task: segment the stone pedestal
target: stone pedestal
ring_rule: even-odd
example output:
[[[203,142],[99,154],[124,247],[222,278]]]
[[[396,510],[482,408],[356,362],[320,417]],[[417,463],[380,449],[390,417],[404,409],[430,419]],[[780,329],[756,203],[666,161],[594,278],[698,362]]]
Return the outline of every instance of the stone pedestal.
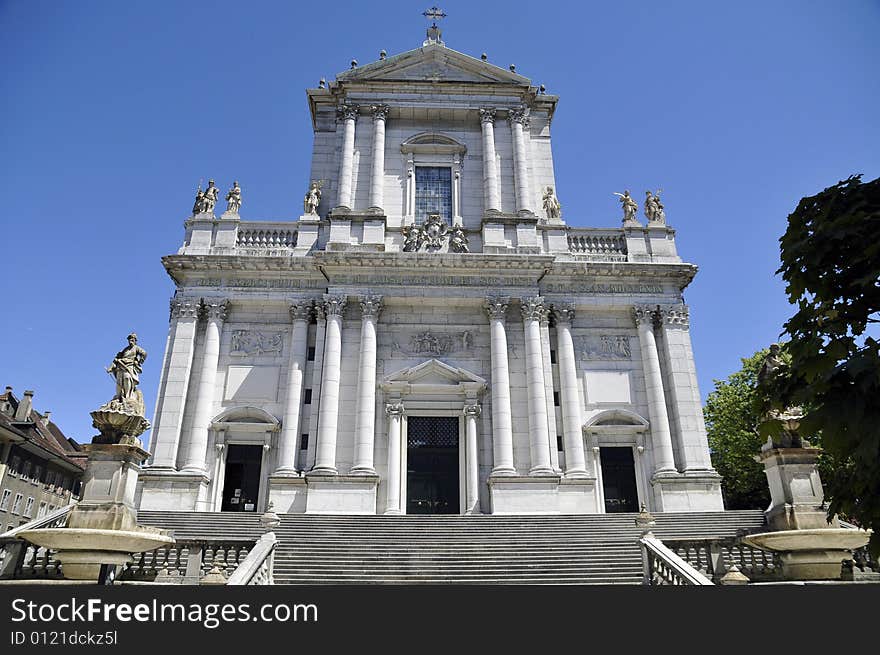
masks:
[[[816,465],[822,449],[814,448],[777,448],[768,444],[764,446],[758,458],[764,465],[771,496],[771,505],[765,513],[769,527],[774,530],[797,530],[831,528],[838,528],[839,524],[835,517],[830,524],[827,519],[827,513],[823,506],[824,494]]]

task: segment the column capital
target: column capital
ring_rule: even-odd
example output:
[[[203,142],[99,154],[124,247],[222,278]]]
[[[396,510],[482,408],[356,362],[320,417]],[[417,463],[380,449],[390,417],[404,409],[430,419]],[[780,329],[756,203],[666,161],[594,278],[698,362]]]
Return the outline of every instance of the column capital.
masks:
[[[494,108],[485,107],[479,109],[480,117],[481,124],[490,123],[494,123],[496,115],[496,109]]]
[[[357,120],[359,110],[359,106],[355,104],[344,104],[337,106],[337,120]]]
[[[225,299],[216,299],[211,298],[202,300],[204,314],[207,319],[219,322],[226,321],[229,301]]]
[[[344,295],[335,295],[325,294],[323,297],[323,309],[326,317],[335,316],[342,316],[347,302],[347,297]]]
[[[399,418],[405,413],[405,409],[402,402],[398,402],[396,403],[386,403],[385,408],[385,412],[388,416],[393,418],[395,417]]]
[[[200,307],[197,299],[187,298],[172,298],[170,301],[170,319],[187,318],[198,318]]]
[[[661,321],[666,325],[677,326],[685,328],[689,328],[689,309],[687,305],[682,304],[676,305],[662,305],[658,307],[658,314]]]
[[[637,326],[645,325],[652,326],[656,310],[656,306],[648,305],[634,305],[632,309],[632,313]]]
[[[475,403],[470,404],[465,404],[462,411],[465,416],[470,417],[476,418],[480,416],[482,410],[481,405]]]
[[[375,104],[370,106],[370,110],[374,121],[377,120],[386,121],[390,109],[389,105],[385,104]]]
[[[510,299],[509,297],[499,296],[488,296],[483,306],[486,310],[490,319],[498,319],[503,321],[506,317],[506,313],[509,305]]]
[[[311,299],[292,303],[289,307],[289,314],[292,321],[304,321],[308,322],[310,320],[313,310],[313,302]]]
[[[383,297],[380,295],[362,295],[358,297],[362,312],[362,316],[364,319],[371,318],[377,321],[382,308],[382,301]]]
[[[511,124],[515,123],[519,123],[525,127],[529,125],[529,117],[528,110],[524,107],[516,107],[508,110],[508,120]]]
[[[547,318],[547,309],[544,303],[544,298],[540,296],[534,296],[530,297],[525,297],[521,298],[521,309],[524,320],[530,320],[545,321]]]
[[[574,304],[569,302],[563,303],[554,303],[551,308],[553,316],[557,324],[571,324],[575,315],[575,311]]]

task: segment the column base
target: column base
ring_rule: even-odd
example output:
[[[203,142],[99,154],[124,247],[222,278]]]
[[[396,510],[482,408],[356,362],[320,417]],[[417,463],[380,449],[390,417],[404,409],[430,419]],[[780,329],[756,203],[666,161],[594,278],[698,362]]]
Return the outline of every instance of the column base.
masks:
[[[530,476],[511,476],[497,477],[493,475],[488,481],[492,514],[561,514],[558,504],[558,489],[560,480],[559,476],[554,475]]]
[[[529,470],[529,476],[536,477],[542,477],[547,476],[558,477],[558,474],[549,466],[545,467],[541,466],[542,467],[534,467]]]
[[[403,515],[401,511],[398,509],[388,509],[383,512],[383,515],[390,516],[399,516]]]
[[[282,475],[276,473],[268,477],[268,499],[272,504],[272,509],[277,513],[304,513],[306,509],[307,483],[305,477]]]
[[[374,468],[370,467],[355,467],[350,470],[349,475],[354,476],[376,476],[377,474]]]
[[[491,471],[491,476],[496,477],[508,477],[517,476],[517,471],[512,467],[496,467]]]
[[[338,476],[338,470],[334,467],[316,467],[309,471],[306,475],[307,478],[312,477],[319,477]]]
[[[280,468],[272,473],[270,477],[301,477],[301,473],[297,470],[293,468]]]
[[[651,482],[654,500],[654,510],[661,512],[679,512],[724,511],[720,482],[722,478],[716,473],[699,476],[666,471],[657,471],[652,477]]]
[[[305,510],[307,514],[376,514],[376,500],[379,476],[325,476],[306,476],[307,493]]]
[[[563,477],[566,479],[583,479],[592,477],[590,473],[585,469],[573,469],[565,472]]]
[[[215,508],[208,506],[210,501],[208,494],[209,479],[204,474],[189,474],[182,472],[157,471],[151,468],[142,471],[139,478],[140,497],[138,501],[138,508],[144,510],[185,511],[214,511]]]

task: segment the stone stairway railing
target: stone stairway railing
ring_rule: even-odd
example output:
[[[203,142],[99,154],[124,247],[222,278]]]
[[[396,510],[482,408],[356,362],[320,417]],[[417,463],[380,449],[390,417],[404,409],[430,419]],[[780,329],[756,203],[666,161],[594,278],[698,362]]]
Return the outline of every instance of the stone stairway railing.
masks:
[[[277,545],[277,540],[274,533],[270,532],[260,537],[258,541],[247,557],[229,577],[226,585],[237,586],[269,585],[274,584],[273,576],[274,556]]]
[[[683,586],[710,586],[715,584],[707,577],[649,532],[638,541],[642,552],[644,575],[644,584],[654,586],[668,585]]]
[[[60,565],[54,558],[54,552],[27,542],[17,536],[21,531],[37,529],[65,527],[76,502],[73,502],[0,535],[0,580],[20,578],[25,579],[48,579],[60,577]]]
[[[125,567],[117,579],[123,582],[154,582],[168,584],[183,584],[196,585],[215,568],[228,578],[245,562],[254,548],[255,542],[251,539],[177,539],[174,544],[135,555],[135,561]]]
[[[0,539],[15,537],[20,533],[27,530],[46,528],[65,527],[70,513],[76,505],[76,501],[58,508],[44,515],[4,533],[0,534]]]
[[[751,547],[741,542],[739,537],[727,537],[723,538],[695,539],[665,539],[663,542],[666,547],[702,574],[716,583],[734,566],[752,582],[774,581],[779,579],[780,563],[776,554]]]

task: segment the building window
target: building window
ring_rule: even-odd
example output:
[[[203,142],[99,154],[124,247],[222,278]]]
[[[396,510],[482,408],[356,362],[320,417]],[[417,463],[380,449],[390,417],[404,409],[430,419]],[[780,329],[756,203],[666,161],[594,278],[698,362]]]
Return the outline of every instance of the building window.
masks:
[[[27,460],[24,464],[22,471],[22,477],[25,478],[29,478],[31,470],[32,464],[32,462],[28,461]]]
[[[21,464],[21,460],[19,456],[13,456],[11,460],[9,473],[13,475],[18,475],[20,472]]]
[[[48,506],[47,502],[41,502],[39,506],[38,512],[37,515],[38,518],[45,516],[47,514],[47,510]]]
[[[41,482],[42,478],[43,471],[41,466],[36,466],[34,469],[34,475],[33,473],[34,481],[38,483]]]
[[[19,492],[15,497],[12,508],[11,513],[16,514],[20,514],[21,507],[21,503],[23,499],[23,495]]]
[[[0,497],[0,510],[8,510],[10,495],[11,497],[11,491],[5,488],[2,492],[2,497]]]
[[[307,361],[314,361],[315,359],[316,350],[314,346],[310,346],[307,350]]]
[[[33,497],[29,497],[27,501],[24,513],[24,516],[30,518],[33,516],[33,508],[35,500]]]
[[[557,362],[557,357],[556,350],[551,348],[550,353],[550,358],[551,364],[556,364]]]
[[[308,434],[302,434],[301,437],[300,449],[303,450],[307,450],[308,446],[309,436]]]
[[[416,211],[415,215],[416,221],[422,223],[429,214],[438,213],[448,224],[452,224],[452,176],[450,167],[439,167],[417,166],[415,170],[416,174],[416,192],[415,197]]]
[[[553,394],[554,406],[558,407],[559,405],[560,407],[560,401],[559,392],[554,390]]]
[[[557,449],[558,451],[562,451],[564,450],[563,441],[563,437],[561,436],[557,436]]]
[[[305,405],[310,405],[312,401],[312,389],[305,389],[304,391],[304,395],[303,402]]]

